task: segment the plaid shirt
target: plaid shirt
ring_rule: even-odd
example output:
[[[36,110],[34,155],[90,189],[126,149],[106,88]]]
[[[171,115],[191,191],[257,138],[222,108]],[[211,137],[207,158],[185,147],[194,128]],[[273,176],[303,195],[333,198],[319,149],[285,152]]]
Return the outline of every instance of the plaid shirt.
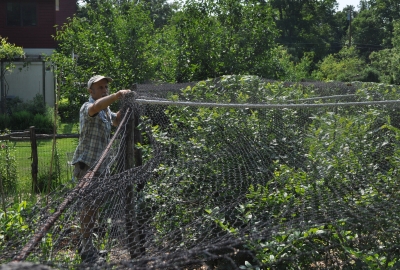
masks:
[[[94,99],[90,97],[88,102],[83,104],[80,110],[80,132],[79,143],[75,151],[72,164],[82,162],[86,164],[91,168],[96,164],[109,142],[112,122],[116,117],[116,113],[113,113],[108,107],[97,114],[93,116],[89,116],[88,109],[89,105],[94,103]],[[102,172],[106,167],[106,163],[100,167],[98,172]]]

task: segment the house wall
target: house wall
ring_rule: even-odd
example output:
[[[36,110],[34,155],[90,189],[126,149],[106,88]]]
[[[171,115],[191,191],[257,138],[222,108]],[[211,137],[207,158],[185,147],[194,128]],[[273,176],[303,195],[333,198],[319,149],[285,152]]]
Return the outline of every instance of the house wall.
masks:
[[[0,0],[0,36],[8,38],[8,42],[24,48],[56,48],[56,43],[51,36],[55,34],[54,24],[55,26],[55,15],[54,17],[55,7],[54,0],[33,0],[36,4],[36,10],[37,26],[7,26],[7,19],[6,14],[7,3],[11,0]],[[15,0],[21,2],[23,1]]]
[[[72,18],[73,16],[77,11],[77,1],[75,0],[58,0],[59,5],[59,10],[55,12],[56,18],[55,24],[60,27],[69,20],[68,19],[68,18]],[[56,1],[58,1],[57,0],[53,0]]]
[[[55,102],[55,77],[50,62],[45,62],[45,71],[43,72],[43,62],[38,57],[44,54],[47,55],[51,55],[52,51],[51,49],[24,49],[27,59],[32,59],[32,61],[22,62],[13,62],[16,66],[13,70],[5,74],[5,84],[8,97],[19,97],[21,100],[26,101],[32,100],[37,94],[41,94],[44,98],[47,104],[51,107],[53,107]],[[28,65],[24,68],[24,63]],[[44,81],[43,79],[43,75],[44,73]]]

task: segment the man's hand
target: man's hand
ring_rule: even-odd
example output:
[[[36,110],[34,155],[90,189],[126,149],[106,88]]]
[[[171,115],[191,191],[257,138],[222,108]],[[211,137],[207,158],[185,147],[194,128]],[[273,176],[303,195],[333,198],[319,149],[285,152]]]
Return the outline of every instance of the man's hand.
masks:
[[[129,90],[123,89],[125,90],[120,90],[113,95],[117,95],[116,96],[118,100],[123,98],[124,95],[132,91],[130,90]]]

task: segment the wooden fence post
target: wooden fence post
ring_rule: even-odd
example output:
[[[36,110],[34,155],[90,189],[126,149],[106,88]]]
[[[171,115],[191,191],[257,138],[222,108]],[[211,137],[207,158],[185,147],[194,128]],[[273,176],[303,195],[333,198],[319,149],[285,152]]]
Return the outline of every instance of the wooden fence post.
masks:
[[[32,183],[32,191],[33,193],[37,193],[39,192],[38,181],[37,183],[38,165],[38,159],[37,144],[35,131],[35,127],[31,125],[30,129],[30,133],[31,151],[31,159],[32,161],[31,165]]]
[[[135,220],[136,220],[135,201],[135,192],[132,185],[128,185],[126,188],[125,218],[127,234],[127,244],[131,259],[135,258],[139,255],[135,247],[135,235],[137,230]],[[133,152],[133,133],[132,116],[127,123],[126,134],[125,156],[124,159],[125,164],[124,169],[126,170],[134,167]]]
[[[144,241],[145,243],[145,230],[143,222],[143,218],[144,212],[142,208],[144,205],[144,196],[143,191],[145,183],[143,181],[136,184],[136,219],[137,229],[136,242],[137,248],[141,255],[145,253]],[[141,132],[139,128],[140,123],[140,119],[139,110],[134,110],[133,117],[133,125],[134,123],[133,132],[133,146],[135,166],[138,167],[143,165],[142,153],[141,149],[136,147],[137,144],[143,145],[143,142]]]
[[[138,183],[136,187],[132,185],[128,185],[126,189],[126,207],[125,205],[126,226],[128,238],[128,249],[132,260],[146,251],[143,245],[144,236],[143,233],[143,229],[138,216],[140,192],[144,188]],[[140,115],[138,114],[138,110],[134,110],[126,129],[125,154],[124,161],[125,159],[125,170],[142,165],[142,158],[140,149],[135,148],[136,142],[141,142],[140,133],[138,129]]]

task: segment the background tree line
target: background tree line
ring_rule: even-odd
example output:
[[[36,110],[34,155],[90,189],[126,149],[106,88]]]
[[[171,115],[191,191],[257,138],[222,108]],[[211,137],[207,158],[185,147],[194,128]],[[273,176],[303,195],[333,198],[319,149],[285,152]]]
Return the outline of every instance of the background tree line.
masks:
[[[82,0],[79,5],[79,11],[68,23],[60,27],[55,38],[59,43],[58,52],[51,57],[62,77],[61,96],[69,108],[79,107],[86,98],[86,91],[82,91],[87,78],[96,73],[105,74],[114,77],[113,88],[127,88],[133,83],[151,82],[181,82],[202,80],[232,74],[246,74],[257,75],[265,78],[290,81],[310,80],[370,81],[396,84],[400,83],[399,60],[399,27],[400,7],[396,0],[361,0],[357,10],[350,5],[338,12],[336,0],[315,1],[311,0],[190,0],[173,2],[165,0]]]

